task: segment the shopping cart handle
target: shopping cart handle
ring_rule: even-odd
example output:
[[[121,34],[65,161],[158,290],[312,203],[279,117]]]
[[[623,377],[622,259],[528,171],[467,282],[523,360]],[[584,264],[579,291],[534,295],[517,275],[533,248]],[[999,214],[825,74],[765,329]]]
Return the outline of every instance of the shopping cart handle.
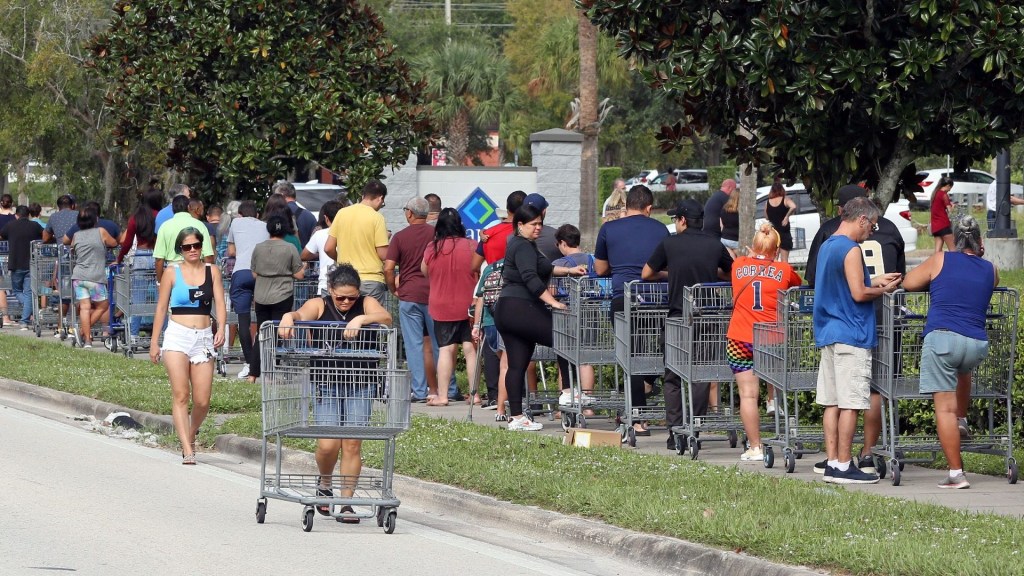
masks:
[[[295,322],[289,327],[311,327],[334,328],[341,328],[347,326],[348,322],[342,321],[332,321],[328,322],[320,321],[298,321],[300,322]],[[389,328],[388,326],[378,323],[374,323],[361,326],[361,328]],[[280,326],[280,321],[276,320],[272,322],[274,326]]]

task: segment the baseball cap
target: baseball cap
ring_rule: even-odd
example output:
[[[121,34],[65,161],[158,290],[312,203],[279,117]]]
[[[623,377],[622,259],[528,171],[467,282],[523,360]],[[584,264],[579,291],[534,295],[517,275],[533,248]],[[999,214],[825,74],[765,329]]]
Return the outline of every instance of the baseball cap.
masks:
[[[549,205],[545,198],[541,195],[537,193],[533,193],[526,196],[523,203],[525,205],[530,205],[535,207],[541,210],[545,210]]]
[[[860,197],[868,197],[868,191],[860,186],[853,184],[849,184],[841,187],[838,192],[838,206],[843,206],[852,199]]]
[[[691,199],[685,199],[678,202],[676,206],[668,211],[667,214],[672,217],[681,217],[690,220],[698,220],[704,218],[704,213],[703,206],[695,200]]]

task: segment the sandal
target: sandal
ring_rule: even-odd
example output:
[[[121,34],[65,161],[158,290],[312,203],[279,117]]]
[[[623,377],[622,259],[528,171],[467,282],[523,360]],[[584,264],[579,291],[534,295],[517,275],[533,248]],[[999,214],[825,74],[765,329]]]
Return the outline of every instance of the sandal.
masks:
[[[331,516],[331,505],[317,505],[316,510],[322,515],[327,516]],[[329,488],[317,488],[316,492],[317,496],[333,497],[333,491]]]
[[[185,455],[183,453],[182,462],[183,465],[196,465],[196,458],[194,453]]]
[[[335,521],[347,524],[360,524],[360,518],[352,516],[337,516]],[[346,505],[339,509],[339,515],[349,514],[355,514],[355,512],[351,506]]]

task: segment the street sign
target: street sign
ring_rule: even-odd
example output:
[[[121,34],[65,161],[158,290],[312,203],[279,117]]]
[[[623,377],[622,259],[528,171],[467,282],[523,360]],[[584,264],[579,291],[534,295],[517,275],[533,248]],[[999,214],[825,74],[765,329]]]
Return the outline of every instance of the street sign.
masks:
[[[457,210],[467,231],[467,236],[479,241],[480,231],[499,220],[497,213],[497,205],[481,188],[477,188],[458,206]]]

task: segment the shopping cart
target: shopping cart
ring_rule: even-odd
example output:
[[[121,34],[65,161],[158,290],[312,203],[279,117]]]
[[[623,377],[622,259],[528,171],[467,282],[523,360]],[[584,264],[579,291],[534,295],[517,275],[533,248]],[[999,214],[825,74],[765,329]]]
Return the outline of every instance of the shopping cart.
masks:
[[[307,532],[312,529],[315,507],[328,507],[335,518],[375,518],[388,534],[394,532],[400,500],[393,493],[393,482],[396,436],[410,427],[410,380],[407,371],[396,369],[396,334],[394,329],[375,326],[362,328],[355,339],[344,339],[345,323],[304,322],[286,330],[275,323],[267,322],[260,327],[262,408],[263,420],[260,496],[257,503],[256,517],[258,524],[265,521],[268,497],[303,504],[302,527]],[[283,438],[317,438],[380,441],[384,444],[382,465],[380,471],[364,470],[356,477],[285,472],[282,454]],[[369,507],[369,513],[343,513],[335,511],[338,506]],[[340,403],[346,406],[344,416],[327,414],[330,407]],[[346,488],[354,490],[352,497],[335,496]],[[271,438],[277,451],[270,454]]]
[[[531,359],[536,365],[539,376],[537,390],[528,390],[524,399],[524,413],[531,419],[543,414],[547,415],[549,420],[554,420],[555,415],[559,410],[558,402],[561,391],[558,385],[557,376],[553,385],[549,386],[548,377],[545,367],[545,363],[557,363],[558,355],[553,347],[536,345]],[[553,296],[560,301],[564,302],[568,297],[567,287],[569,282],[567,277],[551,277],[548,289]]]
[[[815,392],[821,352],[815,345],[812,319],[814,298],[813,288],[795,287],[778,293],[778,323],[755,323],[753,333],[754,373],[775,389],[775,437],[763,441],[764,466],[771,469],[774,465],[774,446],[783,449],[786,472],[792,473],[795,469],[795,462],[805,454],[819,453],[824,446],[824,431],[820,424],[811,425],[800,421],[801,407],[800,392]]]
[[[887,466],[894,486],[900,485],[903,464],[917,462],[932,462],[942,449],[937,436],[924,434],[901,435],[900,400],[931,400],[931,394],[920,394],[920,366],[924,329],[930,301],[929,293],[910,293],[902,291],[883,295],[882,308],[883,313],[878,348],[873,358],[873,378],[883,398],[886,415],[887,440],[873,450],[879,477],[885,477]],[[987,415],[987,428],[982,431],[973,431],[970,438],[961,439],[961,451],[1006,456],[1008,483],[1015,484],[1018,478],[1018,466],[1013,454],[1013,418],[1011,388],[1014,377],[1017,321],[1019,299],[1017,290],[1000,288],[993,293],[986,316],[986,330],[989,341],[989,356],[973,371],[971,399],[983,404]],[[1005,408],[1006,415],[1005,428],[996,421],[996,414]]]
[[[665,326],[665,367],[680,376],[683,393],[683,425],[670,427],[680,456],[689,448],[691,459],[697,459],[701,444],[710,441],[728,441],[730,449],[738,446],[738,432],[743,430],[736,398],[734,381],[726,360],[727,333],[732,314],[732,287],[727,283],[697,284],[684,289],[682,316],[667,318]],[[727,390],[716,407],[710,407],[705,415],[694,415],[693,383],[727,383]]]
[[[625,402],[616,377],[606,386],[597,378],[592,389],[584,390],[582,386],[582,372],[585,366],[593,367],[616,364],[614,335],[610,314],[612,290],[610,278],[573,278],[567,280],[562,287],[565,292],[567,309],[552,309],[554,351],[572,364],[575,368],[570,376],[571,400],[569,404],[560,405],[563,429],[567,430],[572,427],[586,428],[588,411],[611,413],[620,420],[625,410]]]
[[[625,401],[624,422],[620,429],[626,442],[633,447],[636,443],[633,425],[635,421],[663,420],[666,416],[664,404],[633,407],[629,381],[631,376],[647,376],[658,377],[664,374],[663,328],[668,311],[668,284],[663,282],[651,283],[632,281],[624,284],[624,311],[614,313],[615,361],[623,369],[625,380],[624,397]]]
[[[33,324],[36,336],[41,337],[43,330],[60,330],[62,317],[60,300],[57,289],[57,270],[58,246],[54,244],[45,244],[38,240],[32,242],[30,246],[30,282],[33,295],[32,301],[33,311]]]
[[[114,277],[114,307],[123,314],[123,329],[118,332],[119,342],[126,357],[131,358],[136,352],[148,350],[150,345],[150,338],[141,336],[143,332],[152,333],[153,318],[156,312],[159,292],[158,293],[156,273],[154,269],[144,269],[132,270],[129,265],[123,265]]]
[[[315,261],[310,261],[305,264],[304,276],[302,280],[293,280],[293,310],[298,310],[307,300],[319,298],[319,263]]]

